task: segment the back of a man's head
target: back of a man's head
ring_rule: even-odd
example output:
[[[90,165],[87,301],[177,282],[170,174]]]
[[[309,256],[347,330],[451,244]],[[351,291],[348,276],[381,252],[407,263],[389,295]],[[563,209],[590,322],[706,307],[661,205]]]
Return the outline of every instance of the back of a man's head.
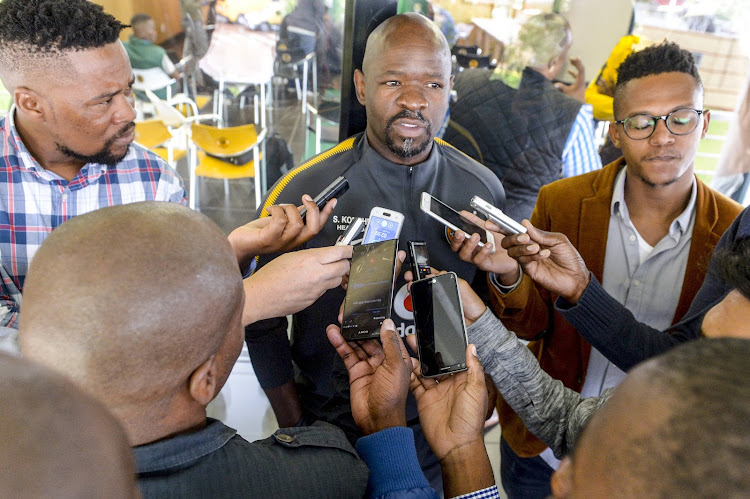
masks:
[[[526,65],[532,67],[542,67],[558,57],[569,49],[572,43],[572,33],[569,23],[563,16],[553,13],[542,13],[531,17],[524,23],[519,31],[517,43],[520,48],[520,54],[524,59]]]
[[[206,217],[185,207],[169,203],[143,202],[98,210],[66,221],[47,238],[35,256],[25,282],[20,341],[24,355],[64,373],[111,408],[131,405],[168,404],[184,387],[192,372],[216,352],[229,332],[237,329],[243,302],[242,282],[236,258],[222,231]]]
[[[124,432],[113,416],[98,402],[84,393],[63,377],[28,361],[0,354],[0,427],[3,433],[0,442],[0,498],[51,497],[69,498],[90,497],[107,497],[116,498],[135,497],[136,492],[134,459]]]
[[[138,13],[133,15],[130,22],[132,28],[136,28],[136,27],[153,19],[150,15],[143,13]]]
[[[750,339],[718,338],[690,342],[639,366],[632,371],[604,408],[594,416],[578,443],[573,459],[581,477],[590,476],[589,486],[600,484],[599,493],[608,490],[629,497],[738,497],[746,494],[750,487],[750,405]]]
[[[637,79],[664,73],[678,72],[687,74],[695,78],[697,85],[702,88],[702,82],[694,58],[690,52],[679,47],[675,42],[665,42],[649,46],[641,50],[634,52],[627,57],[618,68],[618,74],[614,97],[614,105],[616,110],[622,97],[623,90],[630,81]]]
[[[123,25],[112,16],[104,12],[101,6],[85,0],[3,0],[0,4],[0,77],[10,91],[19,85],[27,84],[30,79],[45,77],[67,67],[63,56],[67,52],[99,48],[117,41]]]

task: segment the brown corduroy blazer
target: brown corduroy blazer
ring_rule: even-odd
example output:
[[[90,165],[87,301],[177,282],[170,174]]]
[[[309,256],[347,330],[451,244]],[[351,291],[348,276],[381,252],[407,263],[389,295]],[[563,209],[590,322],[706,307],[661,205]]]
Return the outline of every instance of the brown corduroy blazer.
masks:
[[[541,188],[530,222],[536,227],[548,231],[564,233],[578,250],[587,266],[601,283],[602,277],[614,183],[617,174],[624,165],[624,158],[620,159],[597,171],[557,181]],[[555,312],[553,304],[557,297],[532,281],[528,276],[524,275],[520,284],[513,292],[501,296],[490,284],[492,306],[505,325],[521,338],[532,340],[529,346],[545,372],[562,381],[565,386],[580,392],[587,370],[591,347],[559,313]],[[681,319],[688,309],[704,278],[712,252],[720,237],[740,212],[741,205],[713,190],[697,179],[696,217],[684,280],[673,323]],[[529,432],[514,411],[499,396],[498,407],[503,437],[520,457],[534,457],[547,447]]]

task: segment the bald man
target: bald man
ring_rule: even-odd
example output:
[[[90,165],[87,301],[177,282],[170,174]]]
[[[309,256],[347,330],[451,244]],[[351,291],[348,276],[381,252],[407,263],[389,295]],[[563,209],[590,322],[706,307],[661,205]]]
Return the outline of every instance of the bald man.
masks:
[[[102,209],[70,220],[50,235],[35,257],[28,276],[20,338],[23,354],[68,376],[83,389],[103,402],[123,424],[136,456],[139,485],[144,496],[236,497],[259,496],[284,497],[361,497],[366,487],[367,470],[339,429],[326,424],[280,430],[264,441],[249,443],[220,422],[206,417],[206,405],[220,392],[240,352],[243,338],[243,285],[235,254],[220,229],[203,215],[176,204],[146,202]]]
[[[627,497],[650,498],[675,497],[746,497],[750,486],[747,470],[750,465],[750,381],[747,374],[750,369],[750,340],[734,338],[722,338],[684,344],[661,356],[642,364],[631,371],[603,408],[593,416],[578,442],[572,455],[564,460],[552,479],[552,490],[555,498],[594,497]]]
[[[0,293],[0,326],[17,327],[23,288],[28,266],[39,246],[49,233],[66,220],[101,207],[150,200],[186,203],[186,194],[181,180],[173,169],[157,156],[144,148],[133,144],[135,115],[132,92],[133,76],[126,52],[118,38],[123,26],[100,6],[84,0],[5,0],[0,3],[0,78],[13,97],[13,105],[7,116],[0,121],[0,275],[3,284]]]
[[[420,210],[421,192],[428,192],[457,209],[468,209],[471,197],[477,195],[498,206],[503,206],[505,197],[501,184],[492,172],[435,137],[445,115],[452,83],[450,51],[445,37],[431,21],[419,14],[404,14],[388,19],[374,30],[368,39],[362,68],[354,72],[357,99],[366,107],[367,130],[348,139],[290,172],[269,191],[258,216],[266,216],[268,205],[292,202],[308,191],[319,192],[340,174],[350,182],[350,191],[339,200],[336,213],[305,246],[312,248],[332,245],[354,217],[368,217],[372,208],[378,206],[403,213],[405,217],[399,239],[402,249],[409,240],[426,240],[433,265],[453,270],[470,282],[475,278],[476,267],[461,261],[451,250],[446,240],[445,228]],[[281,426],[292,426],[300,421],[332,416],[321,412],[321,406],[332,394],[331,381],[336,355],[325,334],[327,325],[337,323],[337,313],[346,293],[341,289],[333,289],[293,317],[292,347],[287,336],[287,319],[283,317],[255,324],[246,330],[246,339],[253,364]],[[403,277],[398,275],[392,318],[401,337],[414,332],[413,317]],[[418,436],[419,447],[427,452],[422,456],[433,486],[439,488],[440,471],[425,442]],[[342,389],[348,393],[348,383],[343,365],[339,364]],[[416,424],[416,408],[411,401],[407,417]],[[270,258],[260,258],[261,271]]]
[[[0,496],[18,498],[59,497],[64,498],[97,497],[120,498],[137,497],[134,460],[123,429],[103,405],[84,393],[65,378],[31,362],[0,354],[0,427],[3,433],[0,442]]]
[[[15,336],[15,331],[3,327],[17,328],[24,284],[29,263],[48,234],[66,220],[101,207],[150,200],[186,203],[184,187],[176,172],[159,157],[133,142],[134,113],[132,92],[133,76],[127,54],[118,37],[123,26],[99,6],[85,0],[6,0],[0,3],[0,77],[14,96],[14,107],[0,123],[0,279],[0,344],[15,344],[15,338],[5,342],[2,336]],[[272,273],[301,266],[293,276],[270,276],[271,270],[246,282],[248,289],[264,288],[265,292],[251,294],[243,323],[288,313],[315,294],[337,285],[348,270],[347,251],[339,248],[298,255],[293,263],[280,261]],[[299,204],[301,194],[290,206],[269,208],[273,217],[237,228],[228,237],[243,270],[257,253],[292,249],[314,234],[336,205],[333,200],[320,212],[308,195],[302,200],[308,214],[305,224],[294,206]],[[281,303],[275,298],[280,294],[288,298]]]

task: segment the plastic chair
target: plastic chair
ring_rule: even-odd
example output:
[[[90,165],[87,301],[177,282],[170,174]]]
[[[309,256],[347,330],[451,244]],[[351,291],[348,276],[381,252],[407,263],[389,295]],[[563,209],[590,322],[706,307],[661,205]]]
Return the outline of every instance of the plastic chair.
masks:
[[[138,121],[135,124],[135,141],[158,155],[174,167],[176,163],[186,155],[185,149],[176,150],[174,145],[175,141],[172,131],[159,119],[150,119],[152,120]]]
[[[134,76],[133,90],[136,91],[137,96],[139,91],[145,93],[146,89],[152,92],[156,92],[165,89],[166,91],[166,100],[169,101],[172,97],[172,87],[177,81],[168,75],[159,67],[155,68],[143,69],[132,69]]]
[[[190,165],[190,207],[194,209],[199,205],[197,201],[197,177],[206,177],[224,180],[225,198],[228,202],[230,179],[254,178],[256,207],[260,204],[262,193],[262,182],[265,175],[265,166],[259,150],[266,137],[265,128],[258,132],[254,124],[249,124],[233,127],[222,128],[197,122],[191,125],[191,140],[193,144]],[[242,164],[237,164],[238,159],[252,150],[252,159]]]

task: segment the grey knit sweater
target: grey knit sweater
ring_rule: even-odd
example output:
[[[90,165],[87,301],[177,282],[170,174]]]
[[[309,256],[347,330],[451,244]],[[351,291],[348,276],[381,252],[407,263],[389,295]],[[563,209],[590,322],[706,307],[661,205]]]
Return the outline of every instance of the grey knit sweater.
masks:
[[[580,394],[563,386],[562,382],[554,379],[542,370],[534,356],[518,339],[514,333],[510,331],[487,309],[478,321],[467,328],[468,341],[475,344],[485,372],[491,376],[495,385],[507,402],[520,417],[530,431],[552,449],[556,457],[560,458],[572,452],[573,448],[585,425],[596,410],[604,404],[611,395],[613,389],[605,390],[600,397],[583,399]]]

